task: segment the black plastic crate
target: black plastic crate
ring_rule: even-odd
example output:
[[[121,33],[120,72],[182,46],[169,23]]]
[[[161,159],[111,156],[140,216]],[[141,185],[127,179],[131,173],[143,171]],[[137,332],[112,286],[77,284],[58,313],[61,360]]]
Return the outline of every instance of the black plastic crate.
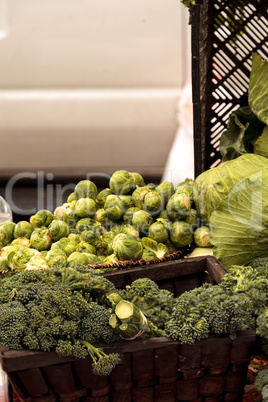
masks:
[[[219,143],[221,134],[226,127],[230,113],[240,107],[248,105],[248,87],[251,68],[252,53],[257,53],[264,59],[268,59],[268,0],[197,0],[191,11],[192,47],[192,67],[194,134],[195,172],[195,176],[210,168],[218,165],[221,161],[221,156],[219,150]]]

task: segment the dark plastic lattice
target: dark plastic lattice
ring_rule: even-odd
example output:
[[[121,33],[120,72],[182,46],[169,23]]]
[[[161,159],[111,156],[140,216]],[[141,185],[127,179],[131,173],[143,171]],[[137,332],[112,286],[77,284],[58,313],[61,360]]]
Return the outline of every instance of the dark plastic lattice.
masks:
[[[219,150],[219,143],[222,132],[226,127],[230,113],[241,106],[247,105],[248,99],[248,90],[252,53],[258,53],[264,59],[268,59],[268,1],[248,0],[235,0],[231,1],[221,0],[204,0],[203,3],[193,6],[192,17],[192,63],[194,122],[195,160],[195,176],[210,168],[218,165],[221,161],[221,156]]]

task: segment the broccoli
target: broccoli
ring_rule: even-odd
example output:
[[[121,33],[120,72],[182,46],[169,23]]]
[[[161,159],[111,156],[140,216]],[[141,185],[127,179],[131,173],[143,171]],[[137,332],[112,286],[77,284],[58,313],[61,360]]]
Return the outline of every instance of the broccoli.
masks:
[[[82,318],[78,335],[82,340],[88,341],[92,343],[101,342],[109,343],[118,340],[118,336],[109,323],[109,321],[111,314],[105,307],[94,302],[89,303],[90,308],[90,312]]]
[[[166,324],[165,330],[172,339],[181,341],[183,343],[189,343],[206,338],[210,332],[221,334],[224,333],[234,337],[237,330],[250,329],[255,327],[255,316],[254,311],[250,304],[250,299],[236,294],[223,288],[219,285],[212,285],[206,283],[199,287],[184,293],[176,299],[170,320]]]
[[[264,369],[259,371],[256,376],[255,381],[255,385],[256,389],[262,393],[263,399],[264,401],[268,400],[268,368],[266,368]]]
[[[165,336],[164,328],[166,322],[170,317],[175,299],[174,295],[166,289],[160,289],[158,285],[152,280],[148,278],[139,278],[132,282],[131,285],[119,291],[120,296],[124,299],[129,301],[137,306],[145,315],[150,325],[155,331],[160,330],[160,336]],[[152,336],[153,332],[148,335]]]
[[[268,308],[267,306],[257,318],[256,323],[256,332],[260,337],[265,338],[268,342]]]
[[[0,346],[8,348],[18,350],[23,348],[22,341],[26,329],[29,323],[29,314],[26,308],[20,302],[16,301],[11,302],[2,304],[0,310]]]
[[[77,274],[77,287],[75,283],[76,271],[70,273],[72,280],[62,280],[69,272],[64,272],[54,268],[44,271],[39,271],[36,275],[22,271],[4,281],[0,287],[0,297],[1,303],[0,323],[2,323],[0,330],[0,345],[13,349],[27,348],[31,350],[55,351],[62,356],[72,356],[82,358],[91,355],[93,363],[93,369],[96,374],[105,375],[119,362],[120,358],[118,354],[106,354],[95,346],[90,346],[90,342],[101,341],[111,342],[115,340],[116,336],[109,324],[110,313],[107,306],[101,305],[94,301],[85,299],[81,283],[84,287],[84,278]],[[114,285],[104,278],[96,276],[89,276],[85,273],[88,283],[86,288],[91,289],[89,294],[97,301],[99,293],[103,298],[108,288],[114,290]],[[95,289],[97,298],[94,294]]]

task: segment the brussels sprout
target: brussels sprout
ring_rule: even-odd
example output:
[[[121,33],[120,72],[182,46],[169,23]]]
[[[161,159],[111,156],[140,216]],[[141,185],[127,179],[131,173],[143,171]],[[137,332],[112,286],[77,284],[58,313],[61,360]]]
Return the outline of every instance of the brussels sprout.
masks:
[[[186,222],[182,221],[175,221],[173,224],[173,229],[170,235],[170,239],[172,243],[175,247],[183,247],[189,245],[193,242],[193,230],[192,225]]]
[[[71,233],[68,235],[68,239],[70,239],[77,243],[80,242],[80,234],[75,233]]]
[[[191,208],[189,212],[187,213],[185,218],[184,221],[193,225],[194,228],[198,223],[198,214],[196,209]]]
[[[35,230],[35,228],[48,227],[50,223],[51,223],[53,219],[53,215],[50,211],[46,209],[42,209],[42,210],[37,211],[37,213],[31,216],[29,220],[33,227]]]
[[[212,247],[212,244],[209,239],[209,227],[205,226],[202,226],[194,230],[194,240],[195,244],[199,247]]]
[[[145,185],[144,180],[144,179],[140,173],[135,172],[131,172],[131,174],[133,178],[136,185],[136,186],[141,187]]]
[[[9,265],[12,270],[24,270],[26,267],[29,260],[34,256],[38,254],[39,254],[37,250],[27,247],[20,247],[13,255],[10,261],[9,260]]]
[[[5,246],[8,245],[14,238],[14,231],[16,224],[13,222],[5,222],[0,225],[0,241],[4,247]]]
[[[81,234],[83,232],[86,230],[100,230],[101,226],[101,224],[95,220],[91,218],[82,218],[77,222],[76,227],[76,232]]]
[[[95,228],[93,228],[89,230],[84,230],[80,235],[81,242],[82,241],[84,241],[91,244],[96,248],[98,249],[101,248],[101,234],[99,230]]]
[[[111,231],[104,233],[101,237],[102,248],[106,250],[107,250],[108,244],[113,240],[116,235],[116,233]]]
[[[61,263],[67,260],[67,256],[64,251],[59,248],[52,248],[54,249],[50,249],[47,253],[45,259],[49,267],[51,267],[54,265],[52,264]]]
[[[36,228],[32,233],[30,239],[33,248],[34,248],[39,251],[46,250],[48,250],[50,247],[52,242],[52,238],[50,236],[47,228],[46,227],[42,227],[40,228]]]
[[[104,210],[107,216],[110,220],[116,221],[120,219],[123,215],[125,211],[123,203],[119,197],[120,196],[114,195],[109,195],[106,199],[104,206]]]
[[[82,253],[87,257],[87,261],[86,265],[90,264],[91,265],[98,265],[100,263],[101,259],[96,254],[92,254],[87,252]]]
[[[103,208],[107,197],[109,196],[107,195],[112,195],[113,193],[111,189],[110,188],[106,188],[99,192],[96,198],[96,201],[99,207],[102,208]]]
[[[119,260],[115,254],[113,252],[112,254],[106,257],[105,258],[103,262],[103,264],[113,264],[118,262]]]
[[[163,200],[161,195],[158,191],[154,190],[156,191],[151,191],[144,196],[143,203],[143,209],[148,212],[152,215],[156,215],[160,213],[164,208]]]
[[[171,219],[167,219],[161,218],[160,217],[156,219],[156,222],[161,222],[163,224],[165,228],[168,232],[169,235],[170,233],[173,229],[173,221],[169,220]]]
[[[76,203],[74,211],[76,215],[80,218],[89,217],[93,217],[97,210],[97,205],[93,199],[91,198],[80,198]]]
[[[54,219],[58,220],[62,220],[67,223],[70,229],[75,227],[78,220],[79,219],[75,212],[76,201],[72,201],[71,203],[65,203],[61,206],[56,208],[53,213]]]
[[[31,223],[27,221],[21,221],[17,223],[14,228],[14,234],[13,232],[14,239],[19,238],[26,238],[30,239],[31,234],[33,231],[33,227]]]
[[[128,208],[124,214],[122,218],[125,224],[126,223],[131,224],[132,222],[133,214],[138,211],[142,209],[141,208],[135,207],[130,207],[132,208]]]
[[[144,250],[148,250],[154,253],[158,259],[161,258],[165,257],[165,256],[170,254],[170,252],[168,248],[165,244],[161,243],[159,243],[156,241],[148,237],[143,237],[142,239],[142,243]]]
[[[152,250],[144,249],[142,256],[142,259],[146,261],[157,259],[157,256],[156,255]]]
[[[78,263],[82,264],[87,265],[89,260],[88,255],[87,257],[86,253],[76,252],[75,250],[67,259],[67,261],[70,263]]]
[[[137,189],[133,191],[132,196],[132,201],[135,207],[137,207],[140,209],[144,208],[143,207],[143,202],[145,195],[149,193],[150,191],[151,190],[145,187],[138,187]]]
[[[0,256],[0,272],[3,271],[9,271],[10,269],[10,268],[7,264],[5,259],[2,259]]]
[[[112,222],[108,217],[104,208],[99,208],[96,212],[94,216],[94,219],[98,222],[100,223],[106,227],[108,227],[112,225]]]
[[[85,241],[81,241],[76,247],[75,251],[84,253],[88,253],[96,255],[97,253],[96,247],[89,243]]]
[[[68,237],[64,237],[59,240],[51,245],[51,250],[56,249],[56,248],[61,250],[65,253],[67,257],[73,252],[76,250],[77,242],[74,240]]]
[[[71,202],[79,200],[78,199],[78,197],[76,193],[74,192],[72,192],[72,194],[71,192],[67,198],[67,203],[71,203]]]
[[[177,220],[186,218],[187,214],[191,209],[191,200],[188,195],[175,193],[176,194],[172,195],[167,204],[166,207],[167,212],[170,219],[174,221]]]
[[[10,244],[12,245],[16,245],[20,247],[31,247],[31,242],[28,238],[20,237],[22,238],[17,238],[13,240]]]
[[[111,177],[109,182],[109,186],[113,193],[116,194],[128,194],[132,192],[136,187],[135,181],[133,175],[129,172],[125,170],[119,170],[115,172],[114,172]]]
[[[134,260],[132,261],[138,260],[141,258],[143,251],[143,247],[141,241],[139,237],[122,233],[118,233],[120,234],[116,235],[113,241],[112,248],[113,246],[113,251],[117,258],[122,261],[127,260]]]
[[[138,230],[141,235],[145,235],[148,234],[149,227],[153,222],[153,217],[147,212],[143,210],[139,210],[141,211],[138,211],[133,214],[132,225]]]
[[[16,245],[7,245],[2,248],[0,252],[0,259],[2,262],[2,265],[4,265],[3,263],[5,263],[10,269],[10,263],[12,259],[14,254],[20,249],[20,247]]]
[[[96,184],[89,180],[80,180],[75,187],[74,192],[77,195],[78,199],[83,198],[91,198],[94,200],[96,199],[98,190],[97,189]]]
[[[156,189],[160,194],[161,195],[163,200],[163,204],[166,205],[166,204],[170,198],[175,192],[175,189],[173,183],[169,181],[164,181],[157,186]]]
[[[163,222],[159,221],[155,221],[157,222],[153,222],[149,227],[148,233],[148,237],[160,243],[164,243],[168,240],[169,236],[169,233],[165,226]]]
[[[122,203],[124,212],[126,212],[126,210],[134,206],[133,203],[132,196],[130,195],[121,195],[117,196],[119,197]]]
[[[190,178],[186,178],[183,182],[179,183],[176,188],[175,191],[177,194],[184,194],[191,198],[193,197],[193,190],[194,180]]]
[[[124,224],[126,225],[122,225],[122,228],[120,233],[130,234],[131,235],[139,237],[139,233],[137,229],[131,224]]]
[[[150,191],[154,191],[156,189],[156,185],[153,183],[149,183],[144,186],[150,190]]]
[[[49,267],[46,261],[42,256],[43,255],[38,254],[34,256],[27,262],[27,264],[25,270],[43,269],[48,269]]]
[[[169,219],[168,213],[166,209],[163,209],[160,213],[158,217],[158,218]]]
[[[49,235],[53,241],[57,241],[62,238],[68,236],[70,232],[70,229],[66,222],[57,220],[55,220],[51,222],[51,223],[48,227],[48,231]]]

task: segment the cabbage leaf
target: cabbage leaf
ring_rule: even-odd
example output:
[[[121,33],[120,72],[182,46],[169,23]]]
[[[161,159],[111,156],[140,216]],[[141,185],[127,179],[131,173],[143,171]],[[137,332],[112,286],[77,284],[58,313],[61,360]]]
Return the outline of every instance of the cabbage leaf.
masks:
[[[228,195],[218,206],[213,212],[210,218],[210,240],[214,246],[213,250],[213,254],[227,269],[232,265],[244,265],[249,263],[256,258],[268,256],[268,166],[252,174],[234,185]]]
[[[200,217],[205,223],[209,223],[210,217],[212,213],[218,206],[222,200],[226,198],[235,184],[257,172],[262,171],[263,168],[268,167],[268,159],[259,155],[248,153],[249,154],[244,154],[235,159],[225,162],[214,168],[208,170],[200,174],[195,180],[193,188],[194,200],[196,209]]]
[[[253,52],[252,59],[252,66],[251,70],[249,86],[248,95],[248,99],[249,105],[254,114],[259,118],[259,120],[268,125],[268,60],[262,60],[261,56]]]

